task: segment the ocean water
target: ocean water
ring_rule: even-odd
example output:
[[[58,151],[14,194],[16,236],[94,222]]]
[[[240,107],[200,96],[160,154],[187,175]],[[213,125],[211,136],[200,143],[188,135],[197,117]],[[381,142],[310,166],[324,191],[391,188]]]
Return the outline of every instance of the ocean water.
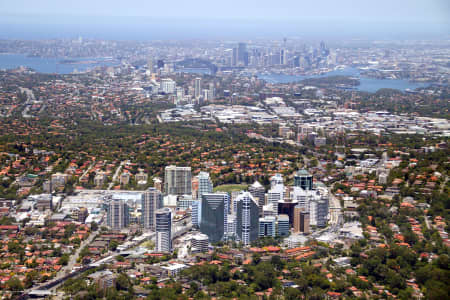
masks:
[[[0,54],[0,69],[14,69],[21,66],[28,67],[38,72],[43,73],[69,74],[75,71],[83,72],[98,66],[111,66],[117,64],[117,62],[100,58],[53,58],[31,57],[21,54]],[[67,64],[60,61],[67,59],[80,62],[81,63],[73,63]],[[82,63],[88,61],[90,63]]]
[[[361,76],[359,71],[354,68],[344,68],[346,69],[332,71],[328,73],[321,75],[313,75],[309,76],[295,75],[271,74],[259,74],[258,77],[267,81],[271,83],[289,83],[311,78],[323,78],[329,76],[334,76],[338,75],[347,76],[351,76],[360,79],[360,85],[355,87],[357,90],[362,91],[373,93],[377,92],[379,89],[386,88],[394,89],[404,91],[407,89],[413,90],[417,88],[422,88],[430,85],[426,83],[409,82],[411,81],[400,79],[382,79],[370,78]]]

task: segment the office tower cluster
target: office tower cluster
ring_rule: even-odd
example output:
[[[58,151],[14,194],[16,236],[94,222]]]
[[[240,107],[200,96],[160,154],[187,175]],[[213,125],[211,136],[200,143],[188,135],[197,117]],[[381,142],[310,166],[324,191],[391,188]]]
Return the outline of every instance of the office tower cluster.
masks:
[[[161,181],[158,188],[152,187],[142,192],[140,222],[143,229],[154,231],[156,236],[156,251],[170,252],[172,248],[172,211],[179,210],[191,210],[191,216],[192,226],[201,232],[196,247],[202,252],[205,248],[205,241],[213,243],[232,240],[248,245],[260,237],[273,237],[290,235],[291,231],[307,234],[311,233],[311,226],[320,227],[325,227],[327,223],[328,211],[328,190],[324,188],[315,188],[312,175],[305,170],[300,170],[294,174],[294,186],[285,186],[282,174],[276,174],[270,178],[270,188],[266,191],[265,187],[257,181],[248,187],[248,191],[232,192],[213,192],[213,184],[208,172],[201,172],[191,180],[191,167],[181,167],[172,165],[165,168],[163,193]],[[111,199],[108,203],[107,225],[116,230],[120,230],[128,226],[130,221],[128,204],[125,200],[117,199]]]
[[[313,176],[305,170],[300,170],[294,174],[294,186],[285,186],[281,174],[276,174],[270,178],[270,188],[266,194],[266,203],[262,208],[262,212],[260,212],[260,229],[259,236],[281,236],[288,235],[292,227],[294,232],[299,232],[307,234],[310,233],[310,226],[325,227],[327,223],[329,199],[327,190],[323,188],[315,189],[313,183]]]

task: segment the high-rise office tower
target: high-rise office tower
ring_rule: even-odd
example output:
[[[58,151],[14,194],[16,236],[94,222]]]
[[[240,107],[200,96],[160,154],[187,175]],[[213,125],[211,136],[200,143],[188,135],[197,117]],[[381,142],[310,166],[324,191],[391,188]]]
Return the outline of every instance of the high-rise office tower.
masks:
[[[236,233],[237,239],[245,245],[249,245],[253,241],[257,239],[259,234],[259,209],[257,204],[255,200],[252,195],[248,192],[243,192],[238,196],[236,200],[237,204],[236,221]]]
[[[317,226],[320,227],[325,227],[327,223],[327,219],[329,207],[329,201],[328,196],[321,196],[320,200],[318,201],[317,210]]]
[[[171,252],[172,248],[172,214],[170,209],[168,207],[159,209],[155,212],[156,224],[156,251],[161,252]]]
[[[278,236],[285,236],[289,235],[290,226],[289,221],[289,216],[284,214],[280,214],[277,218],[277,232]]]
[[[309,212],[302,212],[304,211],[300,212],[300,232],[302,232],[306,234],[309,234],[310,232],[310,223],[309,216],[310,216]]]
[[[328,211],[329,201],[328,196],[321,196],[319,195],[310,201],[310,224],[319,227],[325,227],[327,222]]]
[[[160,191],[155,188],[151,187],[145,191],[142,195],[142,224],[145,229],[155,230],[156,223],[155,214],[156,210],[162,207],[163,201],[162,195]]]
[[[172,165],[165,168],[165,178],[164,182],[165,188],[164,190],[166,195],[191,195],[191,167],[179,167]]]
[[[233,48],[231,62],[232,66],[236,66],[238,63],[238,48]]]
[[[286,65],[287,63],[287,53],[286,49],[281,49],[280,52],[280,64],[282,65]]]
[[[238,63],[241,63],[245,65],[245,66],[248,65],[248,56],[247,47],[246,43],[239,43],[238,46],[238,52],[237,50],[238,58],[237,56]]]
[[[196,79],[195,77],[194,88],[194,96],[195,98],[199,98],[201,95],[202,90],[201,87],[201,79],[202,78],[198,77]]]
[[[268,191],[268,204],[272,204],[275,209],[278,209],[278,203],[284,201],[284,196],[285,192],[284,185],[282,184],[277,184]]]
[[[276,217],[272,216],[267,216],[259,219],[259,237],[267,237],[265,236],[275,237],[276,235]]]
[[[113,199],[108,203],[107,214],[107,224],[111,229],[116,230],[120,230],[128,226],[129,222],[129,212],[128,205],[123,200],[117,199]]]
[[[302,207],[298,206],[297,206],[295,207],[294,208],[293,226],[294,233],[295,232],[301,232],[301,212],[305,211],[304,210]]]
[[[259,213],[262,217],[263,207],[265,204],[265,188],[257,181],[255,181],[248,189],[248,190],[252,195],[257,202],[259,207]]]
[[[212,193],[213,189],[213,185],[208,172],[200,172],[197,177],[198,179],[198,199],[201,199],[203,194],[208,193]]]
[[[297,172],[294,176],[294,186],[300,187],[305,190],[312,190],[313,188],[313,176],[307,171],[303,169],[298,171]]]
[[[201,206],[200,229],[201,232],[207,235],[212,243],[217,242],[223,239],[225,231],[225,229],[228,225],[227,219],[228,215],[229,203],[229,195],[226,193],[206,193],[202,195]]]
[[[200,224],[201,212],[201,200],[194,200],[192,203],[192,209],[191,218],[193,227],[198,228],[199,228]]]

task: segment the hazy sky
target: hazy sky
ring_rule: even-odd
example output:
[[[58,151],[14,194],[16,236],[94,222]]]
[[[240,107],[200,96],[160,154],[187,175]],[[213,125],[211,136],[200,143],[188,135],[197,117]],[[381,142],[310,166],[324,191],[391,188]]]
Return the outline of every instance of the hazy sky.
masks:
[[[0,5],[0,12],[18,14],[64,14],[87,15],[124,16],[194,17],[244,18],[309,18],[314,19],[333,18],[381,20],[402,21],[424,21],[429,22],[450,21],[450,1],[446,0],[160,0],[156,1],[142,0],[73,0],[69,1],[55,0],[1,0]]]
[[[305,31],[318,28],[324,32],[333,31],[350,30],[371,32],[382,29],[388,33],[397,32],[407,33],[422,32],[450,35],[450,0],[257,0],[83,0],[0,0],[0,25],[11,25],[0,29],[0,37],[26,30],[25,24],[42,25],[48,26],[62,24],[80,25],[79,16],[85,16],[83,22],[101,25],[108,22],[114,26],[123,25],[127,26],[133,22],[148,22],[160,19],[177,18],[201,20],[206,20],[211,28],[224,29],[228,26],[224,20],[241,20],[243,30],[267,31],[290,31],[295,23]],[[200,22],[196,24],[189,24],[193,30],[201,30],[205,26]],[[127,22],[131,18],[121,19],[111,17],[133,17],[135,16],[146,17]],[[184,31],[186,23],[178,22],[179,29]],[[29,30],[38,30],[30,25]],[[172,22],[169,27],[176,27]],[[94,16],[102,17],[96,20]],[[305,28],[308,24],[312,28]],[[235,24],[236,30],[240,27]]]

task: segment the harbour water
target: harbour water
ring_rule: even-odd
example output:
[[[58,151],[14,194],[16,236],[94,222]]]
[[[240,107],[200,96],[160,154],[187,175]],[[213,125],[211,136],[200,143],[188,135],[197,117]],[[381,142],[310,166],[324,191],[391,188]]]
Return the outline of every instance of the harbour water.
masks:
[[[117,64],[117,62],[108,59],[100,58],[51,58],[33,57],[29,57],[23,54],[0,54],[0,69],[14,69],[22,66],[30,68],[38,72],[46,73],[69,74],[75,72],[73,71],[83,72],[98,66],[111,66]],[[70,63],[64,63],[63,60],[70,60]]]
[[[429,83],[419,83],[401,79],[382,79],[370,78],[362,76],[361,75],[358,69],[351,68],[342,69],[333,71],[320,75],[312,75],[308,76],[296,75],[270,74],[259,74],[258,77],[272,83],[286,83],[295,82],[311,78],[320,78],[339,75],[346,76],[350,76],[359,79],[361,85],[355,86],[355,89],[362,91],[373,93],[383,88],[398,89],[396,90],[404,91],[407,89],[412,90],[429,86]]]
[[[0,54],[0,69],[14,69],[21,66],[28,67],[38,72],[45,73],[70,74],[75,71],[82,72],[92,69],[99,66],[108,66],[117,65],[116,61],[100,58],[70,58],[71,63],[62,63],[66,58],[53,58],[29,57],[23,54]],[[355,89],[372,93],[382,88],[396,89],[402,91],[408,89],[413,90],[417,88],[426,87],[430,85],[426,83],[418,83],[400,79],[378,79],[361,76],[359,70],[354,68],[346,68],[333,71],[320,75],[308,75],[304,76],[300,75],[268,74],[258,74],[258,77],[272,83],[287,83],[299,81],[310,78],[316,78],[339,75],[354,77],[360,79],[360,85],[356,86]],[[210,69],[187,68],[179,71],[183,72],[205,74],[210,74]]]

